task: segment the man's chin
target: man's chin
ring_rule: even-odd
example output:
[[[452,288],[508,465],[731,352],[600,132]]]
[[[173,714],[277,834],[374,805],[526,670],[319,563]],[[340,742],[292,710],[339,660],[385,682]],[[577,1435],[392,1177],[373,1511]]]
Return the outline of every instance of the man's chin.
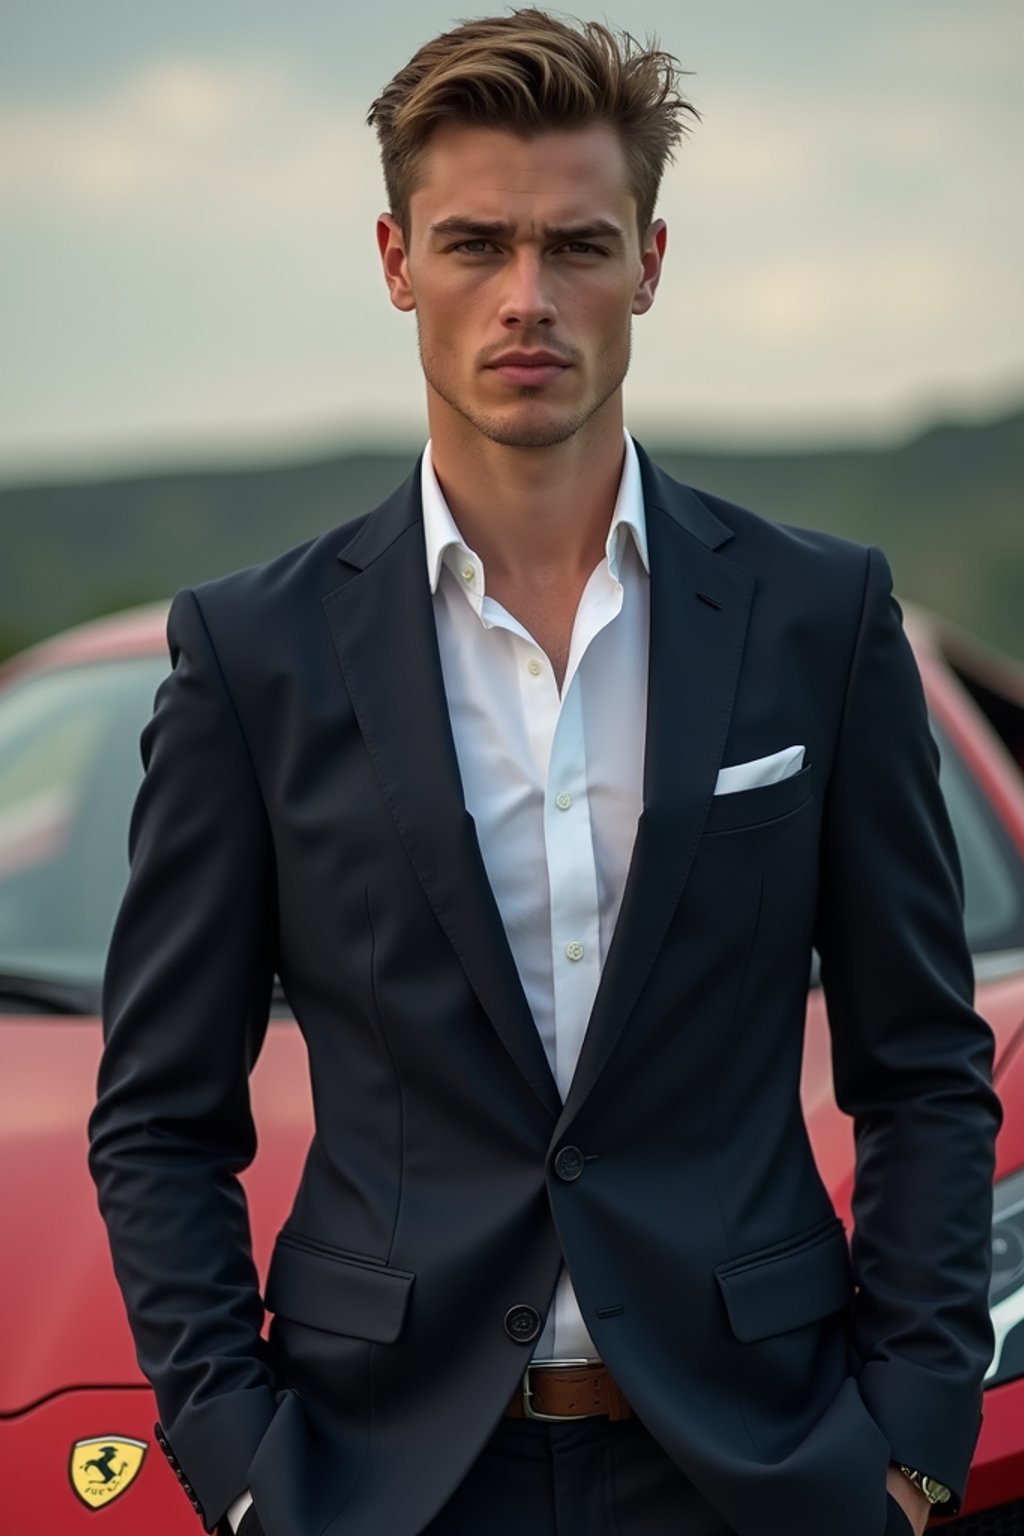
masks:
[[[471,425],[492,442],[505,446],[524,449],[552,447],[567,441],[577,434],[589,418],[589,413],[553,411],[548,407],[538,410],[531,407],[531,402],[527,399],[522,402],[523,409],[513,408],[501,413],[466,411],[462,412]]]
[[[522,448],[537,448],[552,447],[567,441],[577,433],[581,423],[550,422],[546,423],[513,423],[501,424],[492,431],[485,431],[485,435],[499,445]]]

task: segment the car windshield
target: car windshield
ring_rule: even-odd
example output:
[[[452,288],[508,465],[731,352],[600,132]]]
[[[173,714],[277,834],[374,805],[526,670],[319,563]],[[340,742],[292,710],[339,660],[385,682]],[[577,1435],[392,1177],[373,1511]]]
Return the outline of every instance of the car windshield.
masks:
[[[165,657],[159,655],[99,662],[38,673],[12,684],[0,697],[0,1009],[33,1004],[44,1011],[75,1011],[83,998],[98,999],[107,946],[128,873],[127,846],[130,812],[142,775],[138,738],[152,711],[156,687],[169,668]],[[1024,871],[978,786],[950,742],[936,731],[941,750],[942,783],[958,840],[965,879],[967,936],[974,954],[1024,947]]]
[[[127,832],[130,812],[142,775],[138,736],[152,711],[155,689],[170,667],[166,658],[156,655],[63,668],[15,682],[0,697],[0,971],[6,979],[0,1006],[10,1006],[9,999],[32,1001],[32,982],[49,981],[97,994],[111,930],[128,873]]]

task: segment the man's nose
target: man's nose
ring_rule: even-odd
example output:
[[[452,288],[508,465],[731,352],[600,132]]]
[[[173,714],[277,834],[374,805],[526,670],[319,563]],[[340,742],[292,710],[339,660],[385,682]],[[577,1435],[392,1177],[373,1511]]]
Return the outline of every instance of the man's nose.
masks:
[[[505,288],[500,309],[501,323],[529,328],[540,323],[551,323],[557,318],[557,311],[550,289],[550,274],[545,274],[542,258],[538,252],[524,250],[517,253],[506,269],[504,276]]]

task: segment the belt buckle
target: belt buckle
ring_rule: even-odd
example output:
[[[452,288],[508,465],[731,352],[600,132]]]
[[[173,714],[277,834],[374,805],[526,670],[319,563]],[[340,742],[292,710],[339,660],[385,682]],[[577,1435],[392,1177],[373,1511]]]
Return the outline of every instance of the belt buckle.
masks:
[[[536,1359],[530,1362],[523,1375],[521,1398],[525,1418],[543,1422],[572,1422],[582,1418],[592,1416],[587,1414],[547,1414],[535,1411],[531,1405],[532,1390],[530,1386],[530,1373],[534,1368],[541,1367],[547,1369],[576,1369],[593,1365],[596,1367],[599,1363],[585,1358],[579,1359]]]

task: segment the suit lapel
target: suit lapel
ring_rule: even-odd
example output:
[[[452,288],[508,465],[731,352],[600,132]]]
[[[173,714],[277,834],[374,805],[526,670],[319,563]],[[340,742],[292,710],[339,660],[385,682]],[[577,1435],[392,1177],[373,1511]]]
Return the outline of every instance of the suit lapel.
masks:
[[[482,860],[474,822],[467,811],[449,719],[426,568],[418,464],[411,477],[361,527],[339,554],[346,580],[323,600],[343,675],[371,759],[397,829],[427,897],[480,1002],[518,1068],[553,1119],[561,1109],[560,1097],[523,990]]]
[[[729,728],[755,578],[716,551],[733,536],[693,492],[661,473],[637,444],[643,480],[651,570],[651,619],[643,810],[639,823],[622,903],[578,1063],[556,1136],[567,1126],[599,1076],[643,988],[685,886],[711,799]]]

